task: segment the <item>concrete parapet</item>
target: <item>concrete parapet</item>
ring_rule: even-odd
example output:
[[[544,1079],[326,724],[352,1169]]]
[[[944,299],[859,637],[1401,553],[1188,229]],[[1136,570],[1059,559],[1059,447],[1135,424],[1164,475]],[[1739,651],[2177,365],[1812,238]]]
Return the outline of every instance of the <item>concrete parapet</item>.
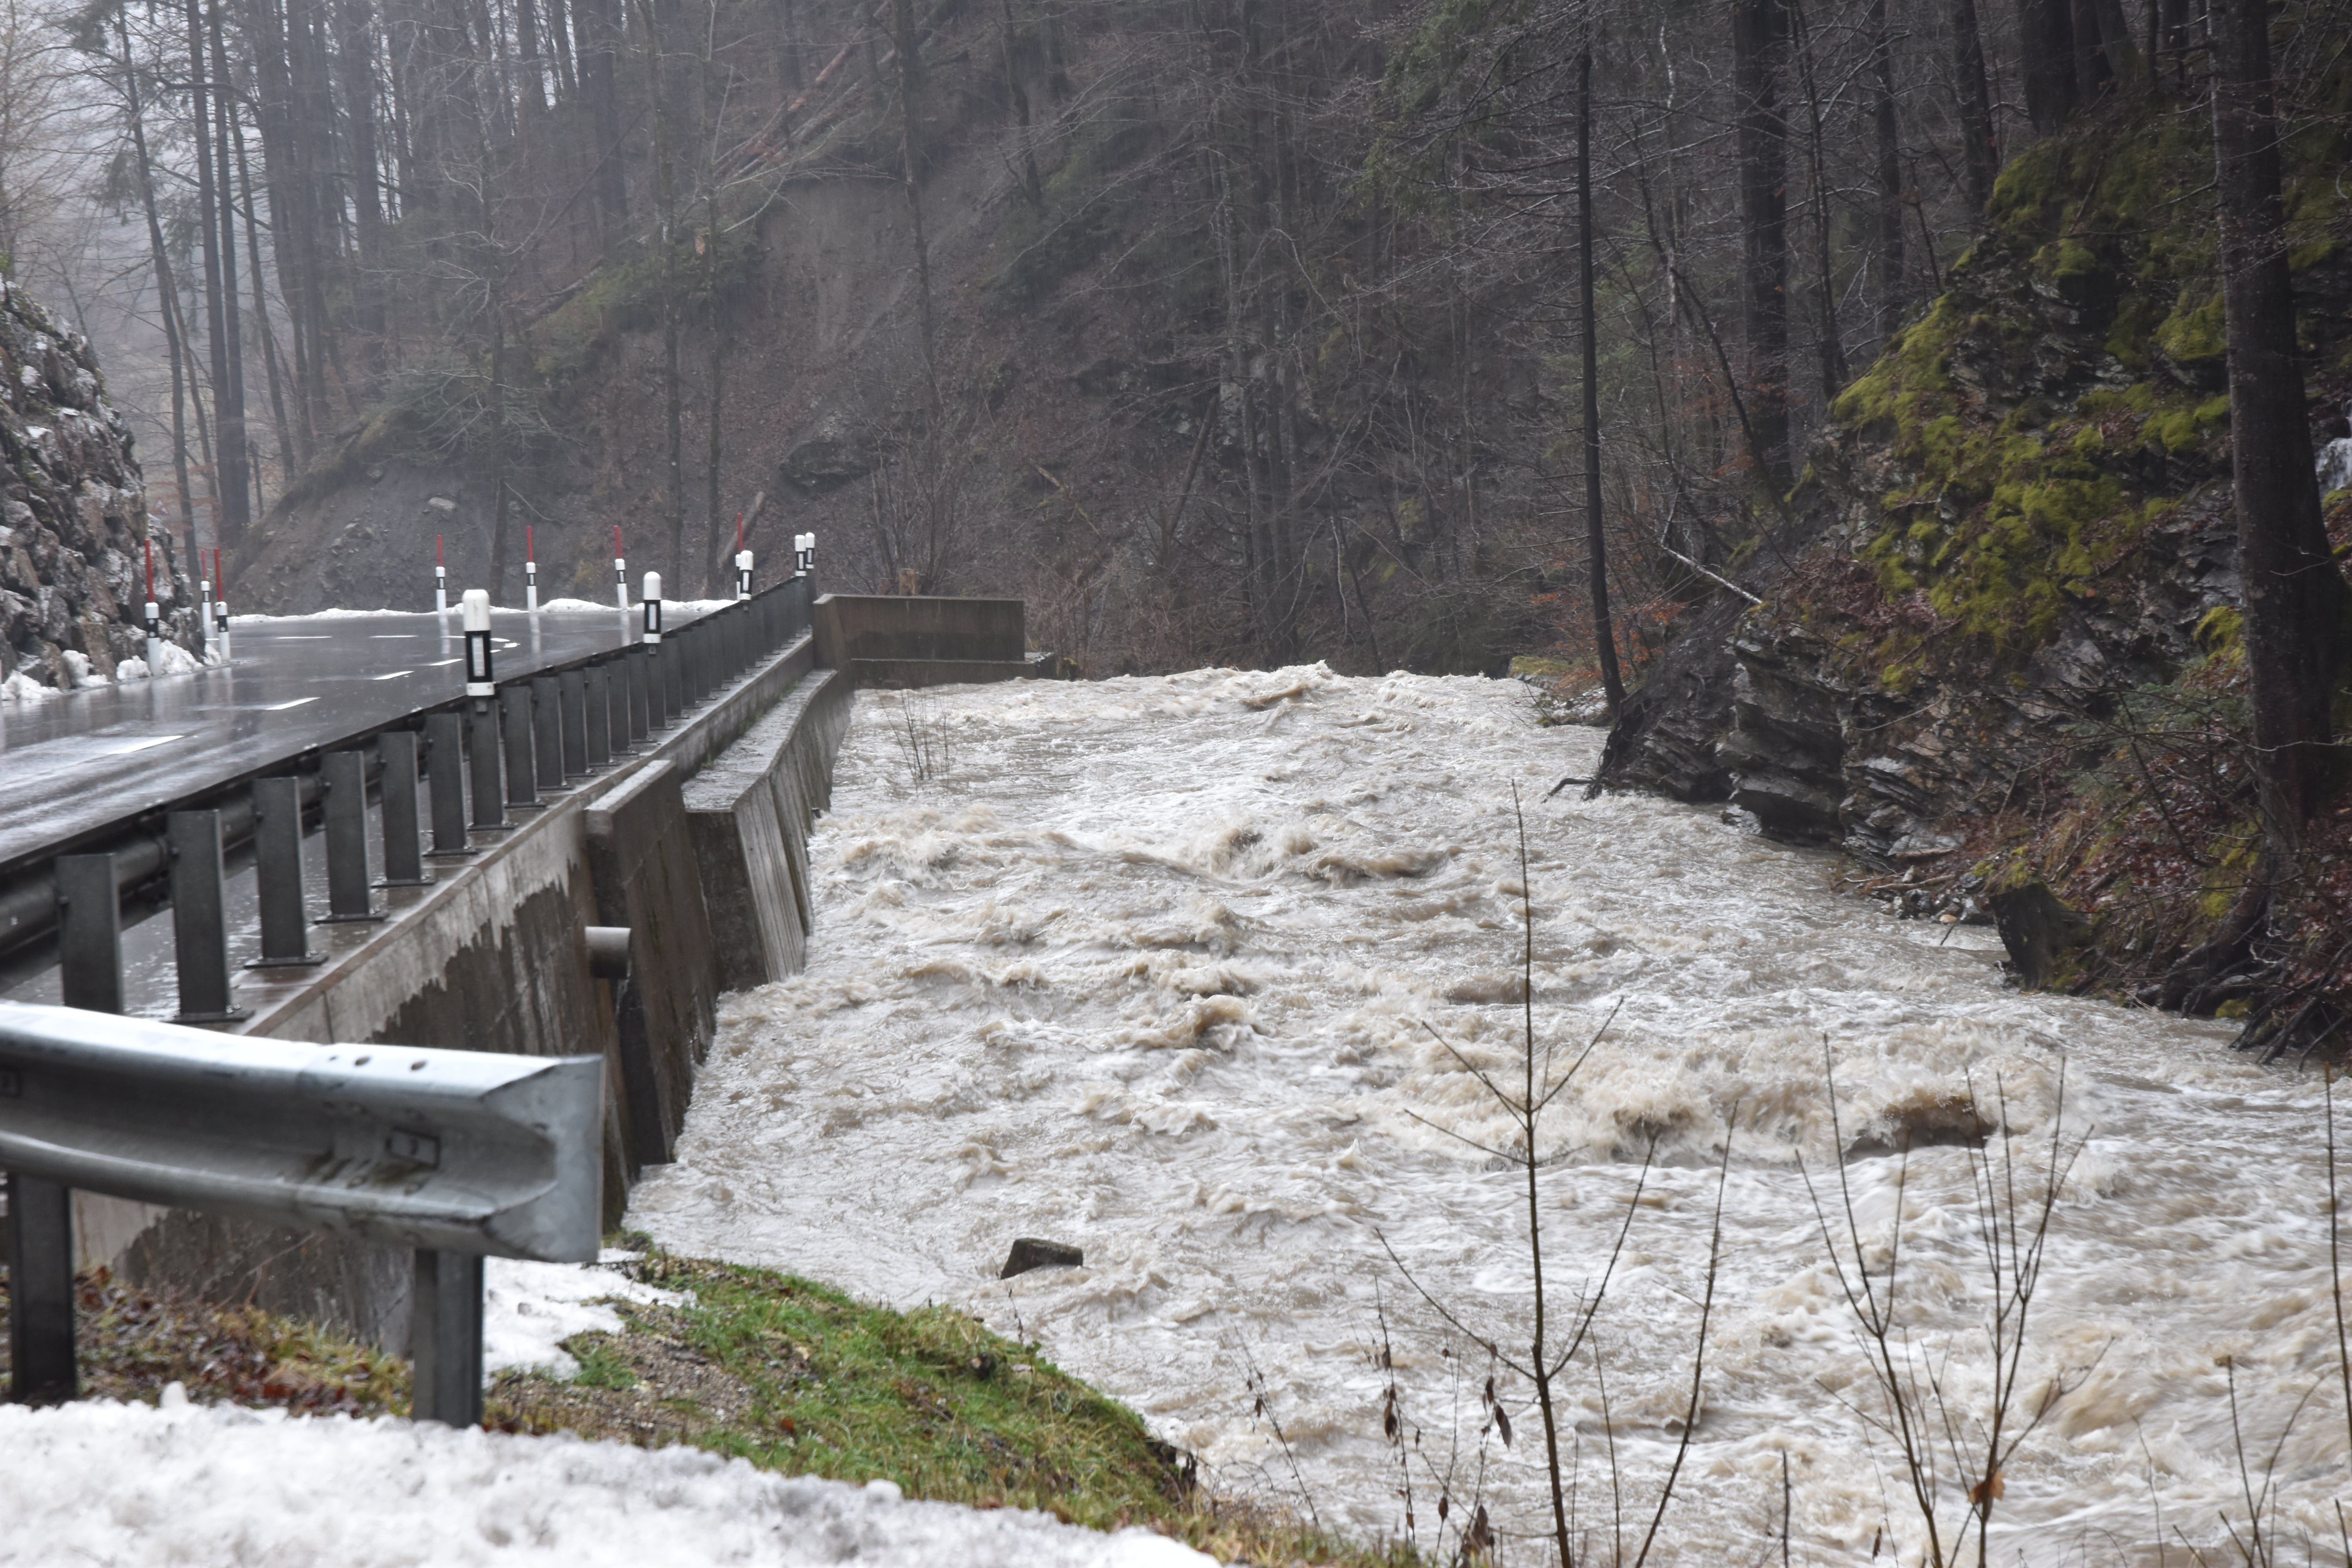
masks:
[[[719,975],[680,785],[690,772],[728,750],[812,669],[815,648],[805,637],[718,690],[713,700],[638,754],[547,801],[546,808],[462,864],[442,863],[434,885],[385,890],[391,918],[380,926],[340,928],[364,937],[318,970],[252,973],[240,980],[238,1000],[255,1013],[238,1033],[361,1044],[400,1043],[535,1054],[603,1053],[608,1061],[605,1221],[617,1223],[638,1169],[669,1159],[714,1023]],[[408,1254],[329,1233],[281,1230],[247,1222],[76,1194],[83,1263],[110,1263],[120,1277],[309,1318],[390,1347],[404,1343],[412,1267]],[[839,727],[826,743],[787,748],[794,801],[823,804]],[[591,971],[584,928],[592,924],[631,928],[631,974],[601,981]],[[792,816],[802,837],[785,838],[805,876],[805,810],[796,803]]]
[[[829,669],[814,672],[763,719],[685,786],[684,800],[712,928],[720,987],[732,990],[781,979],[803,966],[811,920],[806,835],[829,795],[832,765],[848,722],[851,682],[845,674]]]
[[[827,595],[816,600],[812,619],[818,663],[834,669],[849,670],[854,660],[951,660],[1016,666],[1026,659],[1024,605],[1021,600],[944,597]]]

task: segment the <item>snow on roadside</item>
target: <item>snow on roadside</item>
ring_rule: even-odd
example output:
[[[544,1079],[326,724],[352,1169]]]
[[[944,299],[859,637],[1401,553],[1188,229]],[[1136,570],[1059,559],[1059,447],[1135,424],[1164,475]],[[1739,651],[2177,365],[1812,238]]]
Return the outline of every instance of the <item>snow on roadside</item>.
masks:
[[[691,1299],[687,1293],[662,1289],[632,1279],[608,1267],[637,1256],[607,1248],[597,1265],[555,1264],[495,1258],[486,1259],[484,1335],[484,1380],[512,1368],[537,1368],[562,1380],[578,1375],[578,1361],[562,1348],[562,1340],[589,1331],[620,1332],[625,1325],[614,1307],[596,1303],[609,1298],[652,1304],[682,1305]]]
[[[1212,1559],[1142,1530],[1097,1534],[1034,1513],[901,1500],[897,1488],[776,1476],[695,1449],[510,1436],[383,1418],[290,1418],[282,1411],[191,1405],[174,1384],[160,1407],[90,1401],[44,1410],[0,1405],[0,1563],[106,1563],[119,1568],[232,1563],[263,1568],[329,1563],[350,1568],[492,1563],[631,1568],[663,1563],[814,1565],[852,1561],[871,1568],[1212,1568]]]

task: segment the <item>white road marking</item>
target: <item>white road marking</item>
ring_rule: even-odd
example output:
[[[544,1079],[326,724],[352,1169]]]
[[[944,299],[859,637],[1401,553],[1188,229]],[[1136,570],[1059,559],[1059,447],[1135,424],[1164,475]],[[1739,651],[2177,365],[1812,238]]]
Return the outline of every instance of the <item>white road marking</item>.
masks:
[[[402,669],[376,676],[369,679],[380,681],[401,678],[415,672],[409,669]]]
[[[268,711],[284,710],[317,700],[316,696],[290,700],[276,704],[263,705],[261,710]]]

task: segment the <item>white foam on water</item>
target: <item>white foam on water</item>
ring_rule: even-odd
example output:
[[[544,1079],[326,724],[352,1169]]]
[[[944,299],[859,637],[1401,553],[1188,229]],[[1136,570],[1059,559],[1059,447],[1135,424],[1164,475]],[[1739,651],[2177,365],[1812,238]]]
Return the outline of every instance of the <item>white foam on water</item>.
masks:
[[[1994,1542],[2004,1558],[2155,1562],[2155,1542],[2220,1540],[2223,1510],[2244,1521],[2224,1361],[2252,1464],[2275,1463],[2279,1529],[2335,1539],[2334,1500],[2351,1493],[2329,1288],[2317,1084],[2231,1054],[2229,1027],[2010,988],[1991,931],[1908,922],[1830,889],[1831,857],[1770,846],[1701,809],[1641,796],[1545,795],[1561,775],[1593,771],[1598,731],[1538,729],[1527,687],[1470,679],[1340,679],[1319,668],[862,694],[811,859],[816,929],[806,973],[728,1000],[677,1161],[637,1189],[631,1219],[673,1247],[793,1268],[889,1303],[956,1302],[1129,1402],[1234,1485],[1297,1495],[1249,1380],[1254,1368],[1321,1514],[1368,1534],[1401,1527],[1397,1457],[1382,1441],[1381,1317],[1398,1369],[1423,1542],[1450,1453],[1457,1506],[1480,1485],[1507,1530],[1542,1529],[1538,1418],[1523,1379],[1500,1377],[1517,1443],[1479,1436],[1486,1354],[1417,1295],[1415,1281],[1478,1335],[1524,1345],[1532,1305],[1524,1177],[1488,1155],[1513,1134],[1474,1074],[1517,1070],[1521,921],[1511,786],[1525,798],[1534,901],[1533,1012],[1539,1045],[1562,1062],[1615,1020],[1548,1121],[1538,1194],[1553,1309],[1597,1277],[1638,1183],[1643,1193],[1598,1324],[1627,1516],[1638,1533],[1677,1441],[1705,1281],[1717,1157],[1737,1116],[1706,1388],[1663,1561],[1746,1561],[1779,1529],[1785,1452],[1798,1559],[1866,1558],[1879,1535],[1918,1550],[1892,1447],[1855,1414],[1878,1410],[1799,1163],[1834,1197],[1840,1152],[1874,1262],[1901,1204],[1905,1323],[1961,1414],[1983,1408],[1985,1279],[1965,1148],[1891,1149],[1961,1129],[1970,1097],[2006,1118],[1989,1152],[2030,1190],[2055,1125],[2086,1142],[2058,1202],[2021,1398],[2065,1388],[2003,1475]],[[1609,1515],[1609,1440],[1589,1356],[1571,1371],[1562,1416],[1586,1531]],[[994,1279],[1017,1235],[1082,1245],[1086,1267]],[[1836,1058],[1842,1139],[1823,1084],[1824,1037]]]

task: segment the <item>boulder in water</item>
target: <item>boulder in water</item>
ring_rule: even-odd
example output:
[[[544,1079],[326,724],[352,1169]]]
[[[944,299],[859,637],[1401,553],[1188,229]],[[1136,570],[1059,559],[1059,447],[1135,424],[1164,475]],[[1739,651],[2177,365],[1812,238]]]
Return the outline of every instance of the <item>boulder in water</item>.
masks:
[[[1006,1262],[1000,1273],[1000,1279],[1008,1279],[1037,1268],[1083,1266],[1083,1252],[1078,1247],[1039,1238],[1023,1237],[1014,1239]]]

